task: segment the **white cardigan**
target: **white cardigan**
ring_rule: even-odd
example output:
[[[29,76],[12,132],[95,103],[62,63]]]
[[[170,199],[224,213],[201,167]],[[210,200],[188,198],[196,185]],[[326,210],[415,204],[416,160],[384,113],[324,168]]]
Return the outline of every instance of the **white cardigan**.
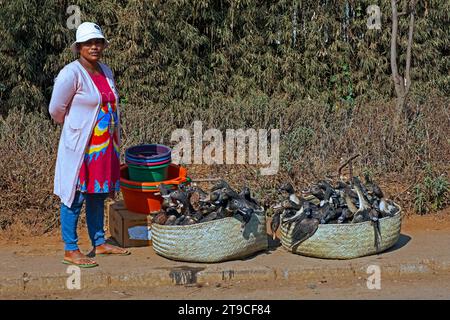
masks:
[[[86,69],[76,60],[67,65],[61,70],[56,78],[49,107],[49,111],[52,118],[58,123],[63,124],[58,149],[54,181],[54,193],[60,197],[62,203],[69,207],[71,207],[76,191],[76,185],[85,152],[86,147],[92,133],[99,110],[99,105],[101,102],[101,95],[91,78]],[[104,64],[99,63],[116,98],[119,121],[119,146],[120,144],[120,118],[118,101],[119,101],[118,93],[115,87],[113,75],[109,67]]]

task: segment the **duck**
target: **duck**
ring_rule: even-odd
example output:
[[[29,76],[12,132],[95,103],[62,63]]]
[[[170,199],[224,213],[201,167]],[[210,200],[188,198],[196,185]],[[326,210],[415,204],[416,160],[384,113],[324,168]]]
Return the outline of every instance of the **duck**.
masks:
[[[316,185],[312,185],[309,191],[313,196],[319,200],[319,202],[323,201],[325,199],[325,195],[324,193],[320,187]]]
[[[343,208],[347,206],[347,204],[343,195],[344,191],[342,190],[337,190],[338,198],[338,202],[337,207]]]
[[[342,180],[338,180],[334,189],[339,190],[343,190],[349,186],[346,182]]]
[[[175,225],[175,221],[177,220],[177,216],[175,215],[169,215],[165,223],[165,225]]]
[[[230,210],[239,210],[245,214],[252,214],[256,211],[260,209],[260,208],[256,200],[252,199],[250,196],[250,191],[246,186],[239,194],[231,189],[227,189],[226,193],[228,197],[228,201],[227,208]]]
[[[340,224],[344,223],[347,220],[351,218],[353,214],[351,212],[348,207],[344,207],[343,209],[342,207],[342,211],[339,217],[338,218],[337,223]]]
[[[159,186],[158,184],[159,194],[163,199],[163,201],[161,205],[162,209],[165,210],[170,207],[175,205],[175,204],[171,202],[171,200],[170,195],[172,191],[168,186],[164,184],[160,184]]]
[[[323,214],[320,218],[320,220],[319,220],[321,224],[326,224],[331,221],[339,218],[342,212],[342,208],[339,208],[335,209],[333,205],[328,204],[324,210],[323,208]]]
[[[183,214],[181,215],[177,218],[176,219],[173,223],[175,225],[182,225],[182,224],[186,218],[187,217]]]
[[[178,208],[180,209],[180,213],[184,214],[188,213],[189,209],[188,195],[184,192],[182,190],[178,189],[170,193],[170,197],[173,202],[177,204]]]
[[[210,190],[211,192],[215,191],[219,189],[230,189],[230,188],[229,184],[225,181],[224,180],[220,180],[219,182],[212,186]]]
[[[256,210],[260,208],[260,206],[258,202],[252,196],[251,198],[251,193],[250,189],[246,186],[244,186],[239,194],[240,197],[244,199]]]
[[[198,186],[198,185],[194,183],[192,187],[192,191],[193,193],[197,193],[199,196],[199,201],[202,202],[207,202],[209,197],[208,198],[208,193],[204,191],[204,190],[199,187]]]
[[[194,191],[189,196],[189,206],[191,211],[199,211],[201,206],[200,199],[200,195],[198,192]]]
[[[287,216],[285,214],[284,218],[283,216],[282,223],[286,223],[290,225],[294,222],[300,220],[298,219],[302,219],[304,217],[305,209],[305,205],[303,206],[301,206],[299,210],[287,210],[290,212],[295,214]]]
[[[359,178],[355,176],[352,181],[353,181],[353,186],[356,182],[358,185],[360,190],[364,196],[365,198],[369,203],[369,204],[373,202],[368,190],[364,184],[362,184]]]
[[[359,202],[360,206],[357,213],[356,212],[353,218],[352,223],[364,222],[365,221],[370,221],[374,229],[374,246],[377,252],[380,250],[381,242],[381,233],[379,221],[379,213],[375,208],[371,208],[367,201],[363,192],[361,188],[361,184],[359,180],[355,177],[353,181],[354,186],[359,198]]]
[[[272,239],[275,240],[276,238],[276,233],[280,225],[281,221],[281,215],[282,211],[276,211],[272,216],[272,218],[270,226],[272,234]]]
[[[370,192],[374,195],[379,199],[385,198],[384,197],[384,195],[381,189],[370,177],[367,173],[364,175],[365,183]]]
[[[291,224],[295,221],[299,221],[297,220],[304,218],[305,215],[310,215],[319,220],[322,218],[322,214],[323,213],[319,212],[319,207],[312,202],[302,198],[300,199],[301,203],[300,209],[295,212],[295,214],[288,216],[286,215],[282,221],[285,223],[287,223]],[[292,209],[291,212],[293,211]]]
[[[221,219],[227,217],[227,212],[225,208],[225,207],[220,206],[222,207],[218,207],[216,211],[217,215],[217,219]]]
[[[354,176],[353,183],[354,187],[358,196],[358,200],[359,206],[358,210],[355,212],[353,218],[351,222],[353,223],[357,223],[366,221],[370,220],[369,211],[371,210],[371,206],[370,205],[366,199],[362,190],[361,189],[361,184],[359,180],[355,177]]]
[[[212,191],[211,190],[209,197],[209,201],[212,205],[213,204],[219,200],[220,194],[220,189]]]
[[[218,218],[217,211],[214,211],[210,213],[205,216],[204,217],[201,221],[203,224],[203,222],[207,222],[215,220]]]
[[[230,200],[229,207],[232,211],[241,216],[242,216],[244,227],[251,219],[252,215],[254,212],[253,208],[248,207],[244,202],[239,199],[234,198]]]
[[[276,238],[275,234],[278,229],[280,225],[282,220],[293,217],[298,210],[300,210],[301,207],[290,200],[288,199],[287,199],[283,201],[272,206],[272,208],[274,212],[272,215],[271,229],[273,238],[274,239]]]
[[[169,196],[172,191],[170,187],[162,183],[158,185],[159,193],[163,198],[165,198],[169,197]]]
[[[290,200],[296,204],[298,205],[300,204],[300,200],[296,194],[295,195],[295,191],[292,185],[293,184],[286,182],[288,183],[283,183],[279,188],[279,192],[282,192],[280,193],[286,192],[288,195],[289,200]]]
[[[346,215],[348,219],[353,218],[354,215],[358,210],[352,200],[350,193],[351,190],[349,186],[347,186],[342,193],[342,197],[343,196],[347,207],[349,212]]]
[[[311,213],[314,217],[317,217],[321,214],[319,213],[320,207],[314,204],[313,202],[304,200],[303,199],[302,206],[307,214]]]
[[[335,207],[338,207],[340,203],[339,200],[339,193],[327,182],[326,181],[322,181],[319,186],[323,186],[321,187],[324,188],[325,192],[324,193],[324,199],[325,203],[327,200],[329,204]]]
[[[312,236],[317,231],[320,221],[312,216],[312,213],[308,212],[309,213],[305,213],[305,217],[299,221],[295,223],[291,235],[292,241],[289,247],[293,249]]]
[[[329,183],[325,180],[320,180],[317,184],[317,186],[325,192],[327,192],[329,189],[332,193],[334,189],[333,187],[332,187],[330,183]]]
[[[381,198],[378,204],[378,208],[382,215],[382,217],[390,217],[395,215],[399,210],[400,209],[393,204],[393,203],[388,200],[384,199],[386,198]]]
[[[374,246],[377,252],[380,251],[381,243],[381,237],[382,239],[380,228],[379,219],[379,215],[378,211],[374,208],[373,208],[369,211],[369,215],[370,221],[374,229]]]
[[[198,211],[205,217],[213,212],[217,210],[217,207],[214,205],[210,203],[202,203]]]
[[[194,223],[198,223],[202,221],[204,217],[204,216],[201,212],[197,211],[197,212],[192,213],[190,217],[196,222]]]
[[[181,225],[189,225],[196,224],[197,222],[191,215],[187,215],[180,224]]]
[[[170,207],[162,208],[162,210],[152,218],[152,223],[156,223],[162,225],[166,225],[170,223],[170,222],[174,222],[180,215],[180,214],[176,209],[175,207],[171,206]]]
[[[226,192],[230,190],[226,188],[222,188],[220,189],[216,189],[211,192],[210,197],[211,203],[216,206],[225,206],[229,198],[229,196]]]
[[[168,216],[165,211],[161,211],[153,217],[152,222],[153,223],[159,224],[161,225],[165,225],[168,218]]]
[[[300,210],[301,206],[302,205],[297,204],[289,199],[287,199],[277,204],[272,207],[275,210],[296,210],[294,211]]]

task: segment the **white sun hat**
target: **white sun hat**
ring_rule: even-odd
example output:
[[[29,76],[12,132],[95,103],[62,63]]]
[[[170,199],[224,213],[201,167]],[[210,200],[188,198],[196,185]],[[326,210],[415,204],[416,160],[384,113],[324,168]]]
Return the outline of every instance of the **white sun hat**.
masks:
[[[105,47],[107,47],[109,43],[105,38],[101,29],[97,24],[90,22],[84,22],[78,26],[76,33],[76,41],[72,43],[71,48],[72,52],[77,53],[78,51],[76,45],[77,43],[81,43],[95,38],[100,38],[105,40]]]

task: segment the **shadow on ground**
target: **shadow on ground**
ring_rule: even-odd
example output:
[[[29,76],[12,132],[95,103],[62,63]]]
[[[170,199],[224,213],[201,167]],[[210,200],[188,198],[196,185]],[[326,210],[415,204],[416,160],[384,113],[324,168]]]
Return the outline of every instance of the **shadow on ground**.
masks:
[[[406,246],[406,245],[411,239],[411,237],[407,235],[401,234],[400,235],[399,239],[397,242],[394,246],[390,248],[383,252],[385,253],[392,252],[402,248],[402,247]]]

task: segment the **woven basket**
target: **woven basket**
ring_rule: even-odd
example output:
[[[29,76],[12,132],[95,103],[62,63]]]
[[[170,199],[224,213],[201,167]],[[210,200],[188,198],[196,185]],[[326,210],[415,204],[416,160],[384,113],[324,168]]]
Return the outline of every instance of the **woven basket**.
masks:
[[[253,214],[251,219],[246,225],[242,232],[241,227],[242,222],[241,218],[230,217],[192,225],[180,226],[175,226],[152,224],[152,234],[153,248],[157,254],[170,259],[191,262],[218,262],[222,261],[242,258],[250,255],[254,253],[268,248],[268,241],[266,229],[266,221],[263,209],[257,214]]]
[[[303,242],[295,248],[288,247],[292,242],[291,235],[293,228],[292,226],[288,232],[286,224],[281,226],[281,240],[282,246],[291,252],[302,255],[313,257],[333,259],[349,259],[379,253],[391,247],[398,241],[400,234],[402,214],[401,209],[397,204],[400,210],[392,217],[386,217],[379,220],[381,236],[381,242],[379,250],[377,251],[374,244],[374,228],[370,221],[353,224],[320,224],[315,234]]]

